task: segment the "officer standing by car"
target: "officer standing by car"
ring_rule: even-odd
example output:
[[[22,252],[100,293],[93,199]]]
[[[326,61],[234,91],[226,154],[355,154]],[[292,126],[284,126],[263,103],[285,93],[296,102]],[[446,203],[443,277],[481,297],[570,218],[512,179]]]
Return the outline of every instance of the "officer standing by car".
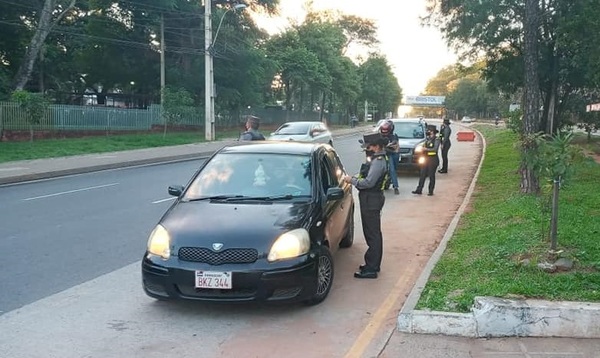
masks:
[[[389,163],[389,176],[395,195],[399,195],[399,189],[397,171],[397,166],[399,162],[399,141],[398,137],[394,132],[394,124],[392,120],[387,120],[379,126],[379,132],[388,142],[385,148]]]
[[[441,151],[442,163],[442,167],[438,172],[443,174],[447,173],[448,169],[448,154],[451,144],[450,138],[451,134],[450,121],[446,118],[440,128]]]
[[[258,131],[259,125],[259,118],[254,116],[248,116],[245,125],[246,131],[240,135],[239,141],[243,141],[266,140],[262,133]]]
[[[435,174],[439,164],[438,151],[440,144],[440,140],[437,136],[437,131],[436,127],[432,125],[428,125],[427,134],[427,138],[423,145],[423,153],[425,156],[425,162],[422,166],[420,172],[420,176],[417,188],[411,193],[420,195],[424,186],[425,180],[429,176],[428,194],[429,196],[433,195],[436,181]]]
[[[380,269],[383,253],[383,240],[381,228],[381,211],[385,203],[385,199],[383,191],[389,171],[385,149],[388,141],[378,133],[363,136],[367,152],[367,160],[361,167],[360,173],[352,177],[348,176],[344,176],[344,181],[353,185],[359,190],[359,197],[360,211],[364,235],[368,248],[364,256],[365,264],[360,266],[358,271],[354,273],[354,277],[359,278],[369,278],[373,279],[377,278]]]

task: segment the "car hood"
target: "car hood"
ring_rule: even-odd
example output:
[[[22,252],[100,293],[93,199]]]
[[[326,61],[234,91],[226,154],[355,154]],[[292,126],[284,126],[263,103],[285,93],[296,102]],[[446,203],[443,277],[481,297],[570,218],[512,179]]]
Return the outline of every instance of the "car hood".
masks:
[[[171,235],[171,242],[175,253],[181,247],[210,247],[214,243],[222,243],[224,249],[233,247],[240,248],[255,248],[263,252],[268,251],[275,239],[283,233],[298,228],[308,226],[307,220],[310,216],[311,204],[306,202],[245,203],[223,203],[203,201],[197,202],[179,202],[166,214],[161,223]]]
[[[424,142],[426,140],[423,138],[417,138],[415,139],[399,139],[399,147],[402,148],[413,148],[420,143]]]

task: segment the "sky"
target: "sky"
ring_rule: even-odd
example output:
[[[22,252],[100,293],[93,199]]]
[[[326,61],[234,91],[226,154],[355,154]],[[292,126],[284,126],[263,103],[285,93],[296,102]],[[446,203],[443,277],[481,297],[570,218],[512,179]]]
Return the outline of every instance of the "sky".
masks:
[[[422,94],[429,79],[433,77],[444,67],[457,62],[457,56],[448,49],[440,32],[434,28],[420,26],[420,17],[425,15],[425,0],[313,0],[313,9],[318,10],[337,10],[343,13],[373,20],[378,30],[379,48],[381,53],[385,55],[396,76],[405,96],[417,95]],[[306,13],[305,6],[305,0],[280,0],[280,17],[272,19],[262,19],[257,23],[271,33],[281,31],[290,25],[290,20],[301,23]]]

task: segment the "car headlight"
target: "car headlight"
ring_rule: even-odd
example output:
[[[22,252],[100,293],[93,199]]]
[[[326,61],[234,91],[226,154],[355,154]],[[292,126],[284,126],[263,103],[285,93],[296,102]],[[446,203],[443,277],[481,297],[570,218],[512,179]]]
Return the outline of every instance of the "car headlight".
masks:
[[[147,247],[148,252],[154,255],[160,256],[161,258],[165,260],[169,259],[170,255],[170,236],[167,230],[161,225],[157,225],[154,229],[150,235],[148,242]]]
[[[308,253],[310,246],[310,241],[308,231],[304,229],[296,229],[285,233],[278,237],[272,246],[267,258],[269,262],[296,257]]]

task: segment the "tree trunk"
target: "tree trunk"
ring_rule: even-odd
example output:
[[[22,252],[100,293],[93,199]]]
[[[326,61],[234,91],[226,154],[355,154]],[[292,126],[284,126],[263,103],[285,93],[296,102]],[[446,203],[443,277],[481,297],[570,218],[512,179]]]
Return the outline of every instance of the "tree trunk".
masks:
[[[526,0],[525,9],[524,40],[524,66],[525,72],[524,77],[525,81],[524,96],[524,113],[522,143],[522,156],[521,165],[519,170],[521,177],[520,188],[522,193],[539,193],[539,181],[531,165],[527,163],[526,159],[535,149],[535,142],[532,137],[538,128],[539,122],[539,100],[538,55],[539,8],[539,4],[538,0]]]
[[[36,30],[29,44],[26,49],[25,55],[16,75],[14,81],[14,90],[22,90],[27,84],[30,78],[35,63],[40,53],[40,51],[52,27],[62,19],[66,13],[74,7],[76,0],[71,0],[69,5],[53,20],[51,15],[54,13],[57,0],[45,0],[40,15]]]
[[[551,221],[551,230],[550,234],[551,242],[551,250],[556,252],[557,246],[557,231],[558,217],[559,201],[558,203],[559,196],[560,182],[561,178],[559,177],[558,179],[554,179],[553,182],[552,208]]]

